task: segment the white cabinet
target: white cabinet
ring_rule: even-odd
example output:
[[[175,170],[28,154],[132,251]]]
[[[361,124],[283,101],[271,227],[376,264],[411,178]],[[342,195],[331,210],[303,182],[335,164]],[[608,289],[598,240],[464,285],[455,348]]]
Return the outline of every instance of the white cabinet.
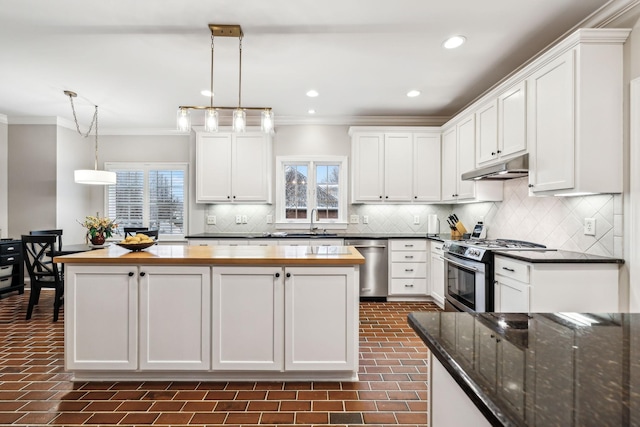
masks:
[[[139,269],[140,315],[139,319],[140,343],[140,370],[210,370],[211,331],[210,326],[211,300],[211,284],[210,267],[142,266]],[[178,312],[181,315],[171,315]]]
[[[414,295],[425,296],[428,294],[427,279],[427,242],[423,239],[412,239],[408,240],[393,239],[389,240],[390,246],[389,273],[389,296],[402,295]]]
[[[478,167],[490,165],[500,160],[524,153],[526,149],[526,85],[523,81],[501,93],[497,98],[493,98],[480,107],[476,112],[476,166]]]
[[[217,239],[201,238],[189,238],[186,243],[190,246],[215,246],[219,244],[219,242]]]
[[[623,127],[623,44],[630,30],[612,29],[581,29],[562,42],[537,62],[531,75],[527,78],[528,104],[528,133],[530,160],[529,184],[534,195],[564,194],[605,193],[622,193]],[[606,173],[594,173],[594,171],[606,171]]]
[[[475,117],[472,115],[463,119],[457,124],[458,150],[457,157],[458,155],[457,174],[456,174],[458,186],[455,196],[456,200],[472,199],[475,195],[475,186],[473,181],[462,181],[460,177],[463,173],[467,172],[475,168]]]
[[[495,258],[495,312],[621,312],[621,305],[619,301],[619,265],[614,263],[530,263],[502,256],[497,254]]]
[[[65,368],[73,370],[134,370],[138,368],[138,271],[136,266],[115,266],[107,267],[68,265],[65,270],[65,335]]]
[[[352,127],[348,130],[352,138],[352,203],[378,203],[383,202],[396,203],[440,201],[440,133],[438,128],[401,128],[364,128]]]
[[[213,314],[212,318],[213,352],[213,369],[224,370],[282,370],[283,366],[284,306],[284,280],[282,267],[214,267],[213,272]]]
[[[260,132],[248,132],[240,134],[222,132],[218,133],[196,132],[196,203],[271,203],[271,137]]]
[[[443,254],[443,242],[431,241],[430,246],[430,257],[429,276],[431,295],[435,302],[442,308],[444,308],[445,292],[445,268]]]
[[[357,269],[343,267],[287,267],[285,273],[285,371],[350,371],[358,368],[358,307],[359,295]]]

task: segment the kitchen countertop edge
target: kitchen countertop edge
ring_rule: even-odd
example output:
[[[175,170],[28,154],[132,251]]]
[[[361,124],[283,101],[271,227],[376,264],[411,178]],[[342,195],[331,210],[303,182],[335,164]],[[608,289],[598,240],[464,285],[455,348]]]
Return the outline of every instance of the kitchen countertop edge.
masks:
[[[624,259],[616,258],[611,258],[602,256],[576,252],[560,250],[538,251],[508,251],[493,250],[495,256],[497,255],[531,263],[576,264],[625,264]],[[552,256],[557,254],[557,257]]]
[[[430,238],[424,233],[411,233],[407,234],[397,233],[360,233],[356,234],[344,233],[334,233],[326,235],[321,233],[313,235],[300,236],[300,233],[292,233],[296,235],[281,236],[273,235],[265,235],[258,233],[198,233],[185,236],[185,239],[306,239],[360,239],[421,239]]]

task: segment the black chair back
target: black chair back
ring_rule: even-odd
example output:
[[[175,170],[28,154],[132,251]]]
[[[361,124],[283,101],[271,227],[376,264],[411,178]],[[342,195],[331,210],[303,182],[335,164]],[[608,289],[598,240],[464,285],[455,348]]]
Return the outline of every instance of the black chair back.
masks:
[[[31,235],[54,235],[58,238],[56,243],[59,251],[63,250],[62,249],[62,240],[63,230],[61,229],[54,229],[50,230],[33,230],[28,233]]]
[[[62,298],[64,287],[63,278],[59,271],[57,264],[53,262],[57,236],[49,234],[41,235],[22,235],[22,243],[24,259],[30,279],[30,285],[31,291],[26,320],[31,318],[34,306],[38,304],[41,288],[51,288],[55,290],[54,309],[54,321],[58,320],[59,309],[62,304]]]
[[[124,229],[125,237],[130,236],[134,236],[139,233],[145,234],[146,235],[153,239],[158,240],[159,234],[159,230],[150,230],[147,228],[128,227],[124,227]]]

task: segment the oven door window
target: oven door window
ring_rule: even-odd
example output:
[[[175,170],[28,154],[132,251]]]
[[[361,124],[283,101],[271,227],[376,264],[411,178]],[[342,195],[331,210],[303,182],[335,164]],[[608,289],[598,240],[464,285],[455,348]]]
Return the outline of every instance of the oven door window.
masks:
[[[470,309],[476,311],[475,302],[476,298],[475,294],[476,290],[476,272],[447,262],[447,275],[448,279],[447,284],[448,289],[447,290],[448,296],[458,301]]]

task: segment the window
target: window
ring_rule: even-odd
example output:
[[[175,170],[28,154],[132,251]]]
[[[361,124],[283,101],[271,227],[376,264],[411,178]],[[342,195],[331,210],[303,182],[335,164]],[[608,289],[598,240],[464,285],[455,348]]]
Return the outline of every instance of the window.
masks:
[[[346,176],[346,158],[342,157],[294,158],[290,157],[277,157],[278,171],[277,179],[278,223],[293,224],[310,223],[311,211],[316,208],[318,223],[333,224],[346,223],[346,199],[347,193]]]
[[[105,163],[105,169],[116,172],[117,178],[117,183],[108,187],[106,205],[109,218],[117,218],[120,228],[127,227],[146,227],[159,230],[160,235],[178,237],[184,237],[186,229],[187,207],[187,164],[143,163]]]

